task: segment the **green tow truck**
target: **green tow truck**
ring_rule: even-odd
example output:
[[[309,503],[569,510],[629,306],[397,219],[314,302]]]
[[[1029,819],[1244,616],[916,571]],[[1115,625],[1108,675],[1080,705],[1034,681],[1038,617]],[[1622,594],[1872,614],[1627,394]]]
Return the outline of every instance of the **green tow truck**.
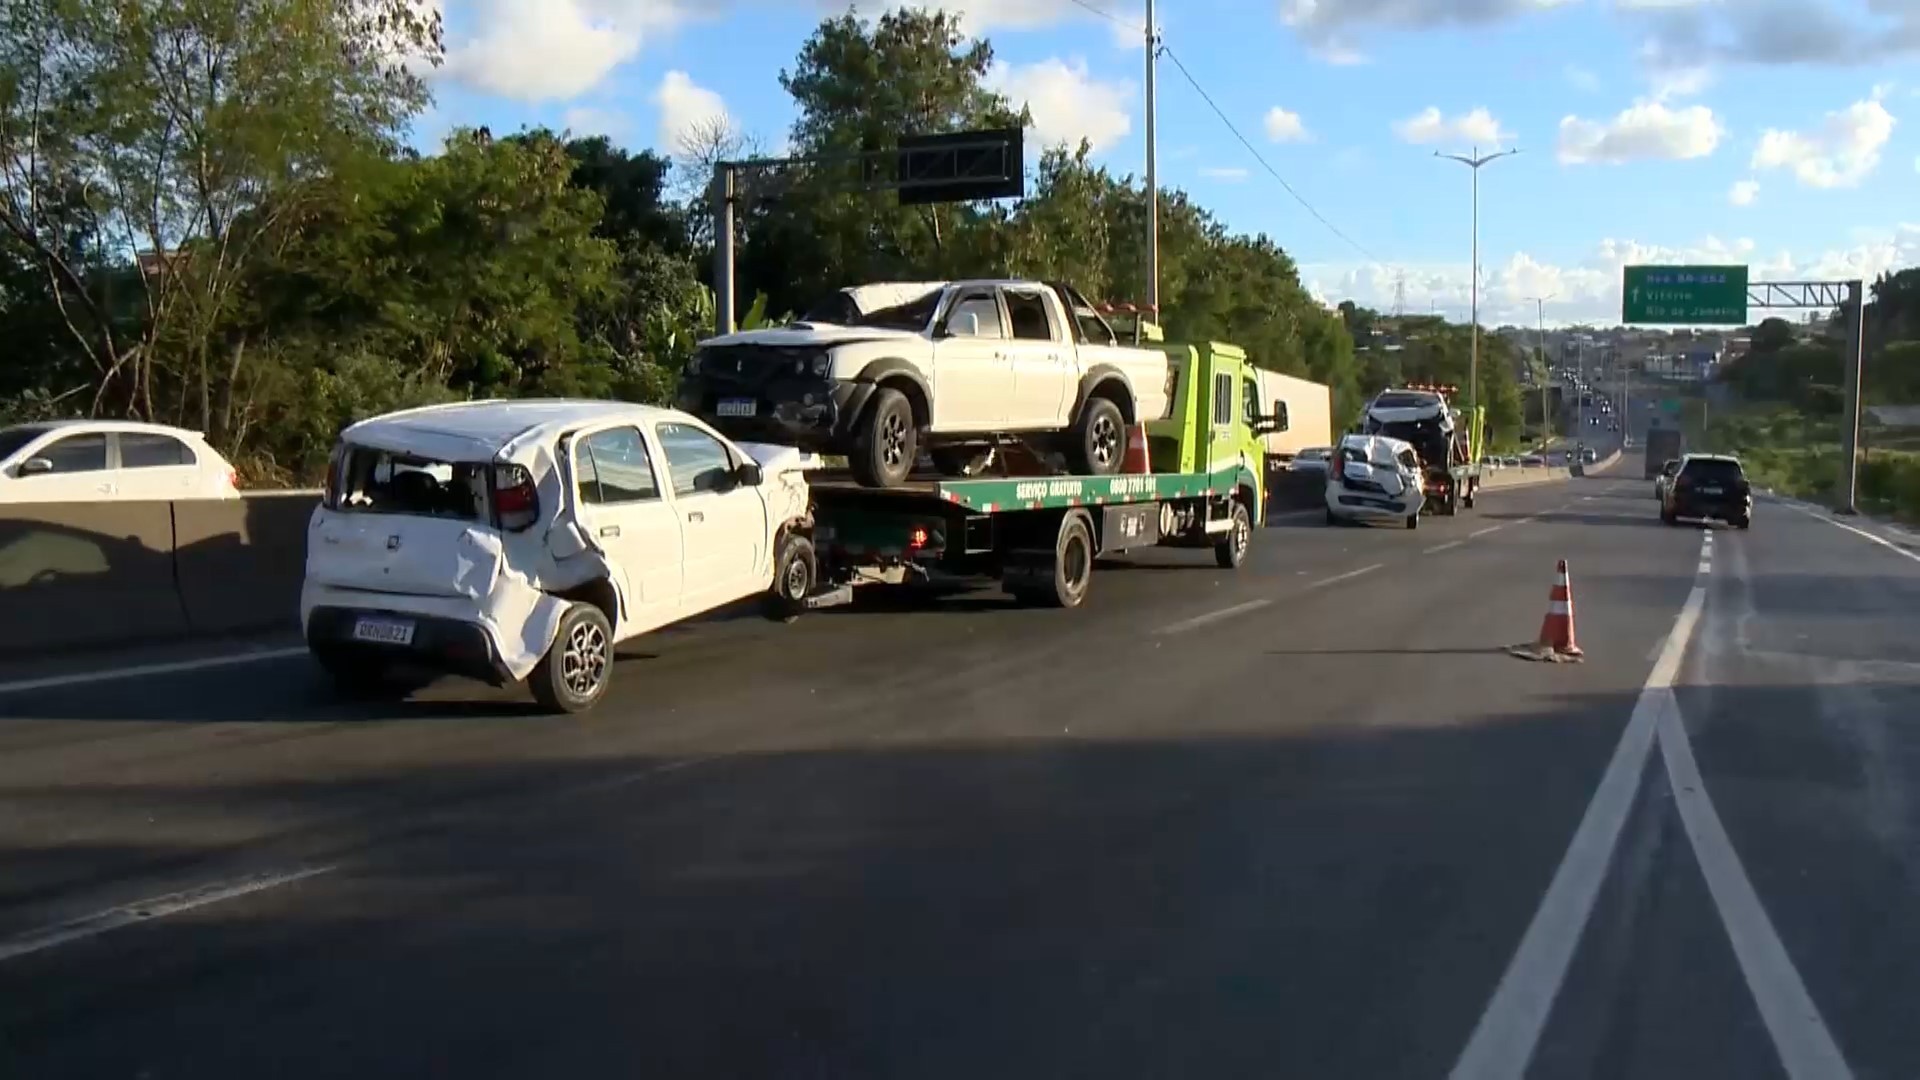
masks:
[[[1100,476],[1051,473],[1034,457],[1021,474],[962,479],[911,479],[904,487],[866,488],[837,473],[813,473],[810,541],[815,568],[802,608],[826,607],[849,601],[856,585],[908,585],[941,577],[997,577],[1005,590],[1023,603],[1074,608],[1086,599],[1096,558],[1153,546],[1210,549],[1219,568],[1236,569],[1246,558],[1255,529],[1263,524],[1265,500],[1262,434],[1286,430],[1286,405],[1275,401],[1272,413],[1262,413],[1252,366],[1243,351],[1225,343],[1177,344],[1155,342],[1168,356],[1173,391],[1168,416],[1144,423],[1149,471]],[[1019,463],[1022,453],[996,454],[996,459]]]

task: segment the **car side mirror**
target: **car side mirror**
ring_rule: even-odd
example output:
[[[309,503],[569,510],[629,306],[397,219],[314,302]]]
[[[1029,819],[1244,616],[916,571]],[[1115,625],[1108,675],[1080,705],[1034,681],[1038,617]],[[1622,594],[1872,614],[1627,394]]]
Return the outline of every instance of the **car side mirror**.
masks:
[[[24,477],[25,476],[48,474],[54,471],[53,462],[43,457],[34,457],[25,460],[17,469],[17,475]]]
[[[764,479],[763,471],[760,465],[755,462],[748,461],[742,463],[735,469],[734,476],[737,483],[744,486],[758,486],[762,484]]]

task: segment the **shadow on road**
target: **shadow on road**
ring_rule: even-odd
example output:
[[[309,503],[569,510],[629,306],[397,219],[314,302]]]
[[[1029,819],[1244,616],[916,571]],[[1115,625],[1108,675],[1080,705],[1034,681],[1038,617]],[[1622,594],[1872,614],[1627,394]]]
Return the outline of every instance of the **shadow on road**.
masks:
[[[1174,734],[1197,719],[1071,717],[1073,736],[991,736],[905,719],[883,740],[827,725],[780,753],[698,742],[673,757],[615,752],[556,760],[498,757],[334,775],[321,765],[278,782],[127,784],[103,780],[0,793],[18,810],[146,807],[158,821],[206,820],[203,842],[147,845],[109,835],[0,848],[9,883],[233,854],[226,836],[283,821],[323,822],[252,844],[251,859],[338,867],[301,884],[0,963],[0,1059],[14,1076],[520,1077],[613,1075],[811,1077],[1305,1076],[1436,1076],[1450,1068],[1534,911],[1632,707],[1632,693],[1598,693],[1539,700],[1512,715],[1449,723],[1427,714],[1289,725],[1283,708],[1265,734]],[[1833,797],[1868,790],[1859,769],[1825,769],[1810,792],[1792,739],[1771,750],[1758,732],[1803,733],[1819,702],[1808,686],[1713,688],[1718,714],[1747,720],[1702,738],[1699,757],[1785,942],[1862,1075],[1920,1075],[1920,1044],[1906,1037],[1920,980],[1912,891],[1868,828],[1834,831],[1869,809]],[[1588,926],[1547,1049],[1632,1076],[1769,1075],[1771,1056],[1711,906],[1696,884],[1661,788],[1650,779],[1622,858],[1673,853],[1661,873],[1608,887]]]

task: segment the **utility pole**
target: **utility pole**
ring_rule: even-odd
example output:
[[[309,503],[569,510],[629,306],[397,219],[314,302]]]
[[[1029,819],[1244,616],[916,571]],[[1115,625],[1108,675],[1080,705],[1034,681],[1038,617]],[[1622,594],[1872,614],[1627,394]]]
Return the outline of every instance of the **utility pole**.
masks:
[[[1477,304],[1479,279],[1478,248],[1478,173],[1482,167],[1496,159],[1519,153],[1517,149],[1502,151],[1480,156],[1475,145],[1472,155],[1447,154],[1436,151],[1434,156],[1460,162],[1472,170],[1472,264],[1470,269],[1471,283],[1471,343],[1469,389],[1469,406],[1478,408],[1478,327]]]
[[[1845,310],[1851,312],[1851,324],[1843,374],[1844,396],[1841,436],[1842,440],[1842,469],[1835,508],[1837,512],[1850,515],[1857,513],[1857,464],[1861,407],[1861,391],[1864,342],[1864,306],[1863,281],[1855,280],[1847,283]]]
[[[1545,371],[1539,371],[1542,408],[1542,444],[1550,437],[1552,427],[1549,406],[1549,385],[1552,381],[1552,364],[1546,357],[1544,341],[1544,303],[1557,297],[1557,293],[1544,297],[1535,297],[1523,298],[1536,303],[1537,332],[1537,348],[1536,359],[1545,366]]]
[[[1145,181],[1147,192],[1146,284],[1145,303],[1154,322],[1160,322],[1158,282],[1158,225],[1156,80],[1157,54],[1159,38],[1155,21],[1155,0],[1145,0],[1145,138],[1146,148]]]

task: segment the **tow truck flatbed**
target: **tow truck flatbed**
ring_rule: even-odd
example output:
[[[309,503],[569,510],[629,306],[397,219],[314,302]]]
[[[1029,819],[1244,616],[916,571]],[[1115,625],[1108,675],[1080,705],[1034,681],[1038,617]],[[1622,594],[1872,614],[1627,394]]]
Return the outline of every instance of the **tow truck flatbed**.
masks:
[[[863,487],[843,470],[809,472],[808,481],[818,501],[854,500],[874,504],[931,499],[983,515],[1016,510],[1035,510],[1128,504],[1231,494],[1244,471],[1237,465],[1207,473],[1150,473],[1107,476],[1065,475],[958,479],[917,476],[894,488]]]

